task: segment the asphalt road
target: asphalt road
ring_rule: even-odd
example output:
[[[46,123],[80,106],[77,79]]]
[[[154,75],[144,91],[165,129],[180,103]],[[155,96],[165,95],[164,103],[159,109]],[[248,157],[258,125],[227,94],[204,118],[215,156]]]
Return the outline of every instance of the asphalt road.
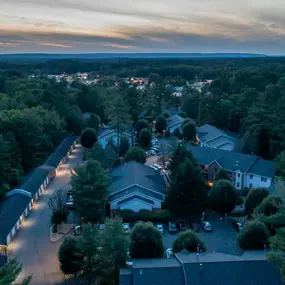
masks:
[[[51,242],[49,233],[51,212],[48,203],[49,198],[56,189],[60,189],[67,187],[70,180],[70,170],[80,163],[82,161],[83,153],[83,149],[78,144],[70,156],[67,163],[62,166],[62,169],[57,176],[48,187],[35,205],[28,218],[24,221],[11,246],[11,250],[9,250],[9,258],[18,258],[23,265],[23,269],[19,277],[20,280],[25,276],[32,275],[31,285],[49,285],[62,284],[64,281],[64,277],[59,268],[57,257],[58,251],[61,241],[54,243]]]

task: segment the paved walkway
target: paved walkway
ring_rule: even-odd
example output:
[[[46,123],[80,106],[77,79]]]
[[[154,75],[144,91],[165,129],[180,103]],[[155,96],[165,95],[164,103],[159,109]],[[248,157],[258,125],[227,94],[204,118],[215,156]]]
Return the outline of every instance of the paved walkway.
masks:
[[[23,262],[23,270],[19,277],[19,279],[32,274],[33,275],[31,285],[52,285],[64,283],[64,277],[59,268],[57,256],[58,251],[61,241],[54,243],[51,242],[49,232],[51,211],[48,205],[48,201],[53,192],[58,189],[67,187],[70,180],[70,170],[80,163],[82,161],[83,153],[82,147],[78,145],[71,154],[67,163],[63,165],[61,170],[36,203],[28,218],[24,221],[11,246],[10,255],[12,258],[17,257],[22,264]]]

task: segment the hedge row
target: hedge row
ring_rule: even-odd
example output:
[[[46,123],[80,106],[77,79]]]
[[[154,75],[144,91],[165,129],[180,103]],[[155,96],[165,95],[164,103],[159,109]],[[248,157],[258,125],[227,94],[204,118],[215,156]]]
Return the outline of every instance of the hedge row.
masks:
[[[122,218],[124,222],[146,221],[159,222],[167,222],[173,219],[173,217],[172,213],[168,210],[158,210],[152,211],[146,210],[142,210],[138,212],[135,212],[131,210],[118,210],[117,212],[116,210],[116,215],[121,217]]]

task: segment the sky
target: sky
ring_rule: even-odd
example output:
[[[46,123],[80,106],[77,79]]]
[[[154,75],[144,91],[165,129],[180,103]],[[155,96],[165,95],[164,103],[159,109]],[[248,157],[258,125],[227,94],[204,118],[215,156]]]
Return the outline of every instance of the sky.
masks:
[[[271,54],[285,54],[285,0],[142,0],[0,0],[0,53],[110,53],[114,52],[125,53],[206,53],[241,52]]]

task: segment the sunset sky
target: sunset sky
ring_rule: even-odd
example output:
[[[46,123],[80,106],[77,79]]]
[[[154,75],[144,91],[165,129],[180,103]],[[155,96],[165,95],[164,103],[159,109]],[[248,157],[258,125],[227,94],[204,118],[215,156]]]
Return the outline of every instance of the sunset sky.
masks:
[[[28,52],[69,53],[126,52],[249,52],[271,54],[285,54],[285,0],[143,0],[4,0],[0,0],[0,53],[24,53]]]

